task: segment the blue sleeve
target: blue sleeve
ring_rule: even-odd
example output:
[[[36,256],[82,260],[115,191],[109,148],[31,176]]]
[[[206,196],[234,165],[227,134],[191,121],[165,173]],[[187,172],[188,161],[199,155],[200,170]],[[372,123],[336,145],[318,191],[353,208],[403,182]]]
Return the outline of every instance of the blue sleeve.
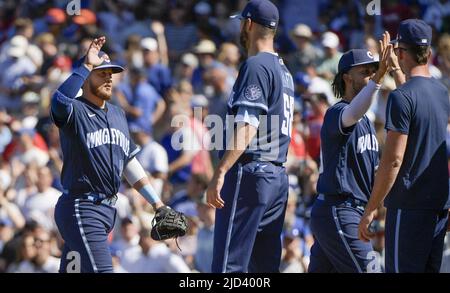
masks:
[[[348,135],[352,132],[356,125],[356,124],[346,128],[342,124],[342,115],[346,105],[345,103],[339,103],[328,109],[325,115],[323,125],[322,127],[325,127],[327,134],[331,136]]]
[[[84,66],[79,66],[81,67],[76,68],[70,77],[65,81],[61,85],[55,92],[52,97],[51,102],[51,116],[53,120],[58,127],[62,127],[69,122],[72,117],[73,107],[73,100],[85,81],[89,75],[90,71]]]
[[[141,148],[137,145],[135,143],[131,137],[130,139],[130,149],[128,157],[128,162],[127,160],[126,165],[132,159],[140,152]]]
[[[411,102],[398,90],[394,90],[396,91],[391,92],[389,96],[386,108],[386,122],[385,129],[387,130],[399,132],[407,135],[409,132],[409,128],[411,119],[412,107]]]
[[[139,87],[137,93],[135,101],[134,100],[133,106],[145,111],[151,110],[153,112],[155,109],[157,104],[161,98],[161,97],[154,87],[148,84],[149,85],[144,85]]]
[[[267,103],[267,99],[270,95],[271,81],[269,74],[264,66],[257,62],[253,58],[244,63],[240,69],[238,78],[233,89],[234,96],[233,97],[232,104],[233,108],[236,106],[243,106],[259,108],[267,113],[268,109]]]

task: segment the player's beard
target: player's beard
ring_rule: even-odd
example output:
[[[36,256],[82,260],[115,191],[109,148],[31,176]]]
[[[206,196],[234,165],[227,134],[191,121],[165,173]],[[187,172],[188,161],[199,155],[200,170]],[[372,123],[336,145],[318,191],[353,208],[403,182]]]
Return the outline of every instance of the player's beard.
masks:
[[[245,30],[245,28],[242,28],[241,32],[240,33],[240,44],[244,49],[248,50],[248,34]]]
[[[99,98],[103,100],[107,100],[107,101],[111,99],[112,92],[105,89],[105,84],[99,85],[101,86],[95,86],[90,80],[90,87],[93,94]]]

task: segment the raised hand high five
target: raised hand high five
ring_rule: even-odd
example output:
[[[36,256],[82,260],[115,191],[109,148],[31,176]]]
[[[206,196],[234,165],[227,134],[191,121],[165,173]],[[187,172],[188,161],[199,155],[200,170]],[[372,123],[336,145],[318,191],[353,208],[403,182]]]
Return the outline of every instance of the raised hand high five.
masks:
[[[103,45],[105,44],[106,40],[105,36],[100,36],[102,37],[96,38],[94,39],[90,45],[88,50],[86,54],[84,64],[91,70],[96,66],[100,65],[101,64],[108,58],[106,54],[104,56],[100,57],[98,55]]]

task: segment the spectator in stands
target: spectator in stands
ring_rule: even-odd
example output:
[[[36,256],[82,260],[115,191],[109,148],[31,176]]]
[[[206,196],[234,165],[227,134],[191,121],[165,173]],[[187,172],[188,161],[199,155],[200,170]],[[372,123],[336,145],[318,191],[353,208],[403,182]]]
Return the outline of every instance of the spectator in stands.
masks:
[[[31,248],[23,248],[27,251],[23,254],[27,256],[32,255],[34,256],[30,258],[25,257],[25,259],[20,262],[14,272],[19,273],[57,273],[59,269],[60,260],[57,258],[51,255],[50,239],[50,235],[46,230],[40,230],[35,233],[33,240],[34,240],[33,244],[35,249],[35,254],[29,250]],[[26,238],[27,242],[24,242],[24,245],[30,245],[32,241],[28,238]]]
[[[25,224],[25,219],[22,214],[18,206],[12,202],[7,199],[4,188],[0,185],[0,220],[3,224],[4,229],[2,233],[2,239],[0,239],[2,243],[2,247],[8,240],[8,234],[9,228],[14,229],[10,231],[22,229]],[[1,253],[1,248],[0,251]]]
[[[164,242],[156,241],[150,237],[150,230],[146,229],[142,229],[139,234],[140,236],[139,247],[124,253],[122,259],[123,259],[122,264],[127,271],[131,273],[189,273],[190,269],[186,264],[181,257],[171,252]],[[129,265],[125,266],[125,265],[123,265],[129,261]]]
[[[16,240],[18,241],[17,246],[16,257],[13,261],[7,268],[7,272],[12,273],[17,272],[21,264],[25,263],[29,263],[36,257],[37,253],[37,249],[35,245],[34,237],[32,233],[24,233]]]
[[[24,77],[33,75],[38,69],[29,57],[26,56],[28,47],[28,41],[24,36],[18,35],[11,39],[10,43],[6,52],[6,59],[0,63],[0,68],[3,68],[0,72],[0,107],[4,107],[18,111],[21,105],[20,92],[24,90],[25,85]]]
[[[306,142],[306,146],[309,156],[318,162],[319,162],[320,158],[320,133],[326,111],[329,107],[327,97],[323,94],[314,94],[304,98],[309,104],[311,108],[311,114],[307,118],[308,130]]]
[[[47,167],[43,167],[38,170],[37,192],[29,196],[26,200],[23,209],[23,213],[26,219],[34,219],[49,230],[55,228],[53,216],[54,208],[61,193],[61,192],[56,189],[52,187],[53,177],[49,168]]]
[[[169,58],[173,61],[177,61],[181,55],[187,52],[197,41],[196,33],[197,29],[195,24],[188,22],[187,8],[184,6],[182,1],[173,1],[169,8],[169,23],[165,27],[165,32],[169,54]]]
[[[305,24],[297,24],[292,30],[290,34],[291,38],[295,44],[297,50],[288,56],[286,64],[292,73],[295,73],[301,71],[305,71],[306,67],[311,64],[316,64],[321,57],[321,52],[312,43],[313,34],[309,26]]]
[[[218,65],[208,69],[204,75],[204,79],[205,83],[211,88],[211,92],[205,92],[205,94],[209,99],[209,107],[208,111],[210,114],[219,115],[225,122],[225,116],[227,113],[226,109],[226,104],[231,93],[231,88],[227,82],[227,75],[226,68],[222,65]]]
[[[171,87],[172,83],[172,79],[170,71],[168,67],[161,62],[160,53],[158,47],[158,42],[153,38],[148,37],[141,40],[140,44],[142,49],[143,55],[144,66],[148,82],[153,86],[160,96],[164,96],[167,90]]]
[[[192,130],[195,134],[201,148],[198,153],[194,157],[192,163],[192,174],[204,174],[208,178],[212,178],[213,172],[213,168],[211,160],[210,151],[211,138],[209,134],[208,130],[205,124],[205,117],[209,114],[208,107],[209,103],[206,97],[202,95],[195,95],[191,98],[192,116],[190,121]]]
[[[164,181],[167,179],[168,169],[168,159],[166,150],[157,142],[152,138],[150,134],[143,129],[137,128],[133,128],[131,132],[134,142],[141,146],[141,151],[137,154],[137,158],[142,165],[145,171],[151,175],[151,182],[157,194],[161,196]]]
[[[306,265],[302,262],[302,252],[300,249],[300,237],[298,229],[289,229],[284,231],[283,236],[283,253],[281,262],[280,267],[280,272],[285,273],[304,273],[307,269]]]
[[[200,226],[197,235],[197,250],[194,256],[194,268],[200,272],[205,273],[210,273],[211,271],[213,252],[214,225],[215,221],[215,209],[207,204],[205,195],[203,194],[197,201],[197,209],[198,217],[200,221]]]
[[[201,148],[201,146],[195,134],[190,126],[190,111],[183,109],[179,109],[176,104],[173,104],[170,109],[172,117],[177,117],[178,123],[176,126],[172,126],[164,136],[161,141],[162,146],[164,147],[168,155],[169,165],[169,180],[173,187],[175,192],[185,187],[192,173],[192,160]]]
[[[239,66],[241,55],[239,49],[235,44],[231,43],[223,43],[220,47],[217,59],[220,63],[224,64],[227,72],[227,82],[229,89],[233,86],[238,74]]]
[[[135,128],[142,129],[150,134],[152,131],[152,127],[161,117],[165,109],[165,102],[150,84],[146,80],[145,72],[141,69],[136,67],[133,67],[128,70],[128,81],[125,81],[119,84],[116,89],[116,94],[119,105],[124,109],[131,131]]]
[[[0,154],[4,152],[5,147],[11,142],[12,138],[12,133],[8,125],[11,121],[11,117],[8,115],[6,111],[2,110],[0,110]]]
[[[35,145],[34,141],[34,137],[38,135],[34,129],[23,128],[16,134],[18,137],[18,143],[15,149],[15,157],[21,162],[26,165],[34,163],[41,167],[45,166],[49,162],[49,157],[48,153],[41,148]]]
[[[194,88],[194,93],[202,93],[204,84],[204,75],[207,70],[214,67],[218,65],[219,63],[215,58],[216,49],[216,45],[210,40],[205,39],[200,41],[194,48],[194,52],[197,56],[199,60],[199,66],[194,70],[192,80],[192,84]]]
[[[334,33],[330,31],[326,31],[322,36],[321,43],[324,49],[324,57],[320,60],[318,64],[317,71],[318,75],[329,81],[331,81],[336,74],[338,67],[338,63],[342,54],[339,50],[339,44],[340,42],[338,36]]]
[[[193,77],[193,74],[198,65],[199,64],[198,59],[194,54],[190,53],[185,53],[187,54],[182,55],[180,62],[176,65],[175,70],[175,76],[174,78],[176,82],[185,81],[189,81],[190,83]]]

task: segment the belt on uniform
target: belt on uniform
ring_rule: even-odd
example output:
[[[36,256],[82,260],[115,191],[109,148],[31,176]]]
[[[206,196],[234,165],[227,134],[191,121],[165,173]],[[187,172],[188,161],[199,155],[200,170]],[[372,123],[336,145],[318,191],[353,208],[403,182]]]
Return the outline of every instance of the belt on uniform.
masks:
[[[339,207],[343,206],[350,207],[358,208],[364,210],[365,208],[366,202],[350,197],[346,195],[329,195],[319,194],[317,198],[317,199],[334,204],[335,204]]]
[[[237,162],[242,164],[244,165],[253,162],[257,161],[266,163],[270,163],[276,166],[281,167],[283,166],[283,163],[276,162],[270,161],[261,161],[256,158],[254,158],[253,156],[242,154],[237,161]]]
[[[100,193],[89,192],[85,193],[81,193],[72,192],[74,193],[69,193],[74,195],[74,197],[82,199],[91,201],[96,205],[105,204],[110,206],[114,206],[117,200],[118,196],[115,194],[111,196],[107,196],[106,194]]]

